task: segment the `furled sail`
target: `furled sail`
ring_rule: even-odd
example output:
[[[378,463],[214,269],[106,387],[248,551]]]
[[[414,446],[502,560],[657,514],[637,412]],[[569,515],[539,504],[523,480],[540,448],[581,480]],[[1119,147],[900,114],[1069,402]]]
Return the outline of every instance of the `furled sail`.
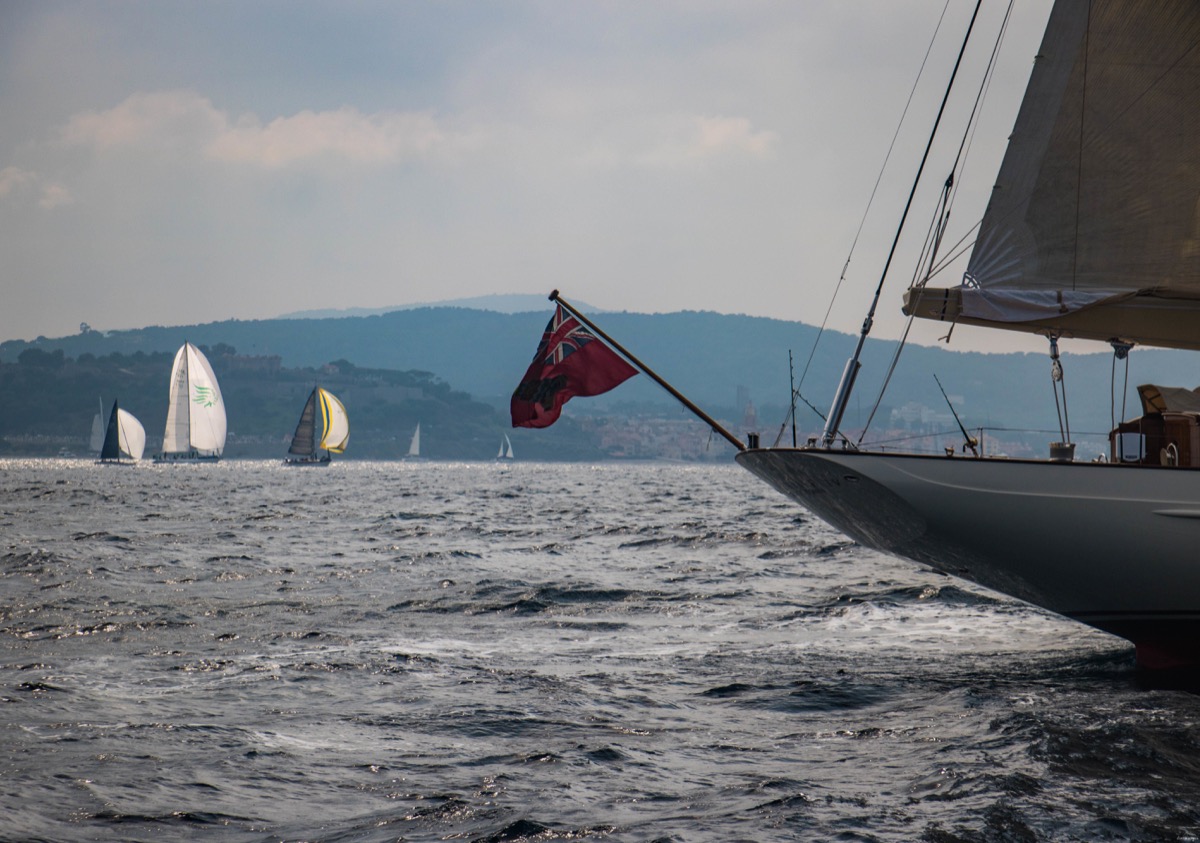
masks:
[[[319,387],[315,392],[319,394],[324,426],[324,433],[318,446],[333,453],[342,453],[345,449],[348,442],[349,431],[348,416],[344,406],[333,394]]]
[[[906,294],[905,311],[919,317],[1101,340],[1115,339],[1171,347],[1200,348],[1200,4],[1192,0],[1059,0],[1051,13],[1041,48],[961,287],[948,289],[914,288]]]
[[[226,416],[220,390],[208,360],[195,346],[186,342],[176,354],[171,374],[169,403],[163,448],[163,454],[183,454],[193,452],[200,457],[221,456],[226,438]]]

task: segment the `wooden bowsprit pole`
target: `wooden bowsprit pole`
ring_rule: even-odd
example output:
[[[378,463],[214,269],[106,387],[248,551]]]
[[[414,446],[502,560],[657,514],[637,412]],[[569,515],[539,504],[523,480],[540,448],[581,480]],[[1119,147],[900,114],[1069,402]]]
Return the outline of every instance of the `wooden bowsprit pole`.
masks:
[[[740,451],[745,451],[747,446],[673,387],[636,357],[613,339],[571,305],[560,297],[558,291],[554,289],[549,296],[550,300],[560,305],[590,329],[611,347],[625,357],[637,368],[651,378],[681,403],[686,408],[703,421],[715,432],[722,436]]]

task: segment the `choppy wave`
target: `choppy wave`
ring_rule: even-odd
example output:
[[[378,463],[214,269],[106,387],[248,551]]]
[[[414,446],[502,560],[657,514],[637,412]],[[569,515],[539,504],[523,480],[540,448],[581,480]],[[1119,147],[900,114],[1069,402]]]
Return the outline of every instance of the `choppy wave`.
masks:
[[[337,463],[316,473],[263,462],[124,468],[60,460],[0,462],[0,689],[6,786],[0,789],[0,840],[89,840],[528,841],[597,839],[663,841],[783,840],[964,841],[1064,839],[1179,840],[1200,838],[1200,705],[1188,691],[1145,686],[1124,643],[940,575],[859,548],[734,466]]]

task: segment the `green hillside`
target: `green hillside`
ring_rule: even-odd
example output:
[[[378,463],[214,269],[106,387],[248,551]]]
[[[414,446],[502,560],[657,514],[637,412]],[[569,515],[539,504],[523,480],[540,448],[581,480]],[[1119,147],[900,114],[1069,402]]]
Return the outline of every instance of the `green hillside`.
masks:
[[[242,355],[226,343],[203,349],[220,383],[228,418],[227,457],[284,457],[305,400],[316,383],[335,393],[347,407],[351,422],[350,445],[344,458],[397,458],[405,454],[417,423],[422,427],[422,456],[438,459],[488,459],[495,455],[504,433],[510,432],[518,453],[529,459],[602,459],[610,455],[572,419],[566,417],[547,435],[529,436],[530,431],[510,431],[507,418],[490,405],[478,402],[427,372],[364,368],[341,359],[317,367],[285,368],[278,357]],[[51,352],[29,347],[12,363],[0,363],[0,388],[17,399],[0,421],[0,453],[50,456],[64,449],[83,455],[92,421],[102,399],[106,418],[114,398],[142,422],[147,432],[147,457],[161,445],[167,410],[167,388],[174,352],[114,353],[98,357],[87,352],[72,360],[59,349]]]
[[[13,365],[24,351],[61,352],[67,358],[170,354],[185,340],[212,347],[223,344],[236,348],[240,357],[278,359],[281,369],[306,371],[286,398],[298,405],[319,368],[332,361],[348,361],[364,370],[426,373],[431,383],[447,384],[493,411],[491,436],[480,433],[479,449],[505,429],[508,397],[527,366],[552,309],[548,302],[544,311],[509,314],[455,307],[417,308],[378,315],[331,318],[239,321],[106,332],[89,331],[75,336],[0,343],[0,361]],[[598,317],[602,327],[707,411],[730,422],[742,436],[748,398],[757,410],[756,428],[771,442],[787,414],[789,391],[788,350],[793,351],[799,376],[813,346],[817,329],[801,323],[747,316],[684,311],[670,314],[606,313]],[[897,417],[947,415],[948,409],[933,376],[939,376],[965,425],[1025,431],[1056,430],[1058,423],[1046,355],[961,353],[945,349],[911,346],[903,353],[871,430],[893,429]],[[1112,356],[1097,344],[1064,345],[1072,430],[1104,435],[1112,425]],[[605,396],[573,403],[564,419],[653,417],[681,418],[677,404],[646,377],[638,377]],[[1191,387],[1200,382],[1189,354],[1137,349],[1131,357],[1127,415],[1137,415],[1136,384],[1148,382]],[[828,331],[819,344],[801,394],[824,413],[856,338]],[[896,344],[872,340],[867,344],[862,371],[845,427],[857,428],[871,412]],[[237,421],[236,384],[229,383],[231,430],[265,433],[264,424]],[[108,395],[113,389],[100,383],[70,390],[90,415],[97,391]],[[820,417],[800,403],[800,437],[819,429]],[[407,409],[390,423],[393,434],[416,421],[418,413]],[[148,413],[165,412],[165,397],[148,396]],[[278,407],[269,424],[284,427],[285,408]],[[557,433],[533,432],[534,442],[550,442]],[[1038,432],[1030,435],[1039,443],[1058,436]],[[1120,382],[1114,403],[1120,415]],[[247,394],[245,407],[261,399]]]

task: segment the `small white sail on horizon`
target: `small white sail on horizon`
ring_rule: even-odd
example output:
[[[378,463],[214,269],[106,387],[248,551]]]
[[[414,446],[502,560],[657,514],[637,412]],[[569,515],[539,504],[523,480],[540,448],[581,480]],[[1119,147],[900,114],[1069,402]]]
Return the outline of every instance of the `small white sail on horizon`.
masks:
[[[514,460],[514,455],[510,439],[507,434],[504,434],[503,440],[500,446],[496,459],[499,460]]]
[[[120,408],[115,400],[100,452],[99,462],[120,462],[122,454],[134,462],[140,460],[144,452],[146,437],[144,427],[137,418],[127,411]]]
[[[92,452],[99,453],[102,449],[104,443],[106,428],[104,421],[103,403],[102,398],[99,401],[99,409],[97,413],[93,418],[89,442],[89,447]]]
[[[420,457],[420,423],[418,423],[411,439],[409,448],[406,457],[411,459]]]
[[[161,461],[218,460],[223,452],[226,438],[226,415],[220,390],[210,364],[204,355],[191,343],[185,342],[176,355],[171,373],[169,405],[161,457]]]
[[[347,445],[349,433],[348,415],[343,404],[330,392],[320,387],[315,387],[308,398],[295,431],[289,452],[293,456],[284,461],[290,464],[329,464],[332,453],[343,453]],[[321,436],[317,437],[316,418],[318,406],[321,414]],[[318,454],[322,449],[326,452],[323,457]]]

